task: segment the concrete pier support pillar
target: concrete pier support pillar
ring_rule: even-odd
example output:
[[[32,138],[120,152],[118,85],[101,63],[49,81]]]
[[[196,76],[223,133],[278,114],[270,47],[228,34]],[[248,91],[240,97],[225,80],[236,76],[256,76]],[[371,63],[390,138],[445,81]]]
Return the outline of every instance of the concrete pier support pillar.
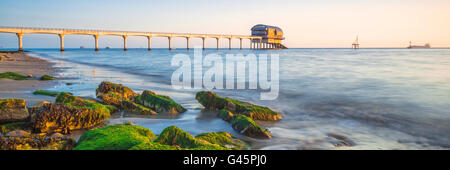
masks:
[[[151,48],[151,40],[152,36],[147,36],[148,42],[148,49],[150,52]]]
[[[124,51],[128,50],[127,49],[127,35],[123,35],[124,45]]]
[[[240,38],[240,50],[242,50],[242,44],[243,40],[244,39]]]
[[[190,48],[189,46],[190,42],[190,37],[186,37],[187,43],[187,50],[191,49]]]
[[[233,49],[232,48],[232,38],[228,38],[229,42],[229,50]]]
[[[94,35],[95,41],[95,51],[99,51],[98,43],[99,37],[99,35]]]
[[[250,39],[250,49],[253,49],[253,39]]]
[[[205,50],[205,43],[206,37],[202,37],[202,49]]]
[[[172,37],[168,37],[169,43],[169,50],[172,50],[171,43]]]
[[[217,42],[217,50],[219,50],[219,44],[220,38],[216,38]]]
[[[23,51],[23,35],[25,34],[22,33],[18,33],[16,34],[18,38],[18,42],[19,50],[17,51]]]
[[[66,35],[62,34],[58,34],[60,38],[60,50],[63,51],[64,51],[64,36]]]

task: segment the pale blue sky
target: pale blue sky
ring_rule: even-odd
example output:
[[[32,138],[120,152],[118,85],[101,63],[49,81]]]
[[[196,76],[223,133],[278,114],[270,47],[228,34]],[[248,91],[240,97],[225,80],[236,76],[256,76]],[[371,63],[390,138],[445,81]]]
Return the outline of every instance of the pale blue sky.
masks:
[[[284,30],[286,37],[285,44],[289,47],[349,47],[356,35],[360,35],[361,47],[405,47],[409,41],[420,43],[430,42],[434,46],[450,46],[450,1],[446,0],[321,0],[310,1],[290,0],[229,0],[225,1],[213,0],[169,0],[159,1],[137,0],[133,1],[103,0],[82,0],[72,1],[50,0],[1,0],[0,5],[0,26],[50,27],[61,28],[101,29],[116,30],[168,32],[212,33],[227,34],[250,34],[250,28],[256,24],[266,24],[279,26]],[[55,48],[59,46],[58,37],[54,35],[24,35],[24,48]],[[66,48],[76,48],[80,46],[93,47],[95,41],[89,36],[72,35],[65,38]],[[0,47],[7,48],[17,48],[17,39],[15,35],[11,34],[0,33]],[[122,47],[121,37],[105,36],[100,38],[100,47]],[[128,44],[129,48],[140,47],[146,47],[146,39],[142,37],[129,37]],[[167,40],[163,38],[154,38],[152,42],[153,47],[167,47]],[[174,48],[185,48],[185,39],[174,39]],[[191,39],[191,46],[201,45],[201,39]],[[215,40],[211,39],[207,41],[209,47],[215,47]],[[223,39],[222,46],[227,47],[227,42]],[[238,39],[232,43],[237,47]]]

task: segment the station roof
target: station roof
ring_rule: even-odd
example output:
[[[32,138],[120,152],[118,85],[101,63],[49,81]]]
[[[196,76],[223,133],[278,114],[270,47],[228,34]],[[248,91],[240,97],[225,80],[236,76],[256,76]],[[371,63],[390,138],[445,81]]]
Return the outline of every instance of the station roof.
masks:
[[[251,29],[252,31],[257,30],[265,30],[267,28],[272,28],[278,30],[276,31],[280,31],[283,32],[281,28],[274,26],[267,25],[261,24],[260,24],[253,26]]]

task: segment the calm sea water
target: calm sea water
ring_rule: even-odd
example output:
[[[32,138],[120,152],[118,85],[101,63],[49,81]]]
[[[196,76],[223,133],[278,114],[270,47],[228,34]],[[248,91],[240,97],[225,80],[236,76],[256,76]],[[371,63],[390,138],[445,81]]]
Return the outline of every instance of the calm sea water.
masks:
[[[229,124],[215,117],[214,113],[201,113],[202,106],[194,98],[196,90],[174,90],[171,86],[170,79],[176,67],[171,67],[170,62],[173,56],[181,53],[193,56],[194,51],[155,49],[151,51],[140,49],[131,49],[125,52],[119,49],[110,49],[97,52],[88,49],[78,50],[67,50],[62,53],[54,49],[33,49],[31,54],[56,62],[55,67],[63,68],[59,76],[63,77],[52,90],[70,91],[77,95],[95,97],[95,90],[101,81],[110,81],[128,86],[138,92],[148,89],[170,96],[190,110],[178,116],[152,116],[148,117],[123,113],[116,115],[109,121],[112,124],[130,121],[150,129],[157,134],[170,125],[175,125],[193,134],[212,131],[228,131],[245,140],[251,142],[253,149],[450,149],[450,49],[361,49],[357,50],[345,49],[298,49],[254,51],[248,50],[222,50],[218,52],[223,57],[227,54],[242,54],[255,53],[280,54],[280,92],[276,101],[259,101],[260,92],[256,90],[216,90],[220,95],[247,101],[270,107],[283,113],[284,119],[276,123],[261,123],[273,133],[273,140],[258,140],[247,138],[236,133]],[[217,53],[216,50],[206,50],[204,54]],[[353,146],[340,146],[343,140]]]

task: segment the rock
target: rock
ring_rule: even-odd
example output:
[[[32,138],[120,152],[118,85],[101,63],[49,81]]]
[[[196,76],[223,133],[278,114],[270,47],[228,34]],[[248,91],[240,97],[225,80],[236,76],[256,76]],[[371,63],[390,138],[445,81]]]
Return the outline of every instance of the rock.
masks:
[[[234,138],[235,137],[231,134],[227,132],[222,132],[214,133],[216,132],[211,132],[209,133],[202,133],[196,136],[196,139],[208,141],[208,142],[213,144],[217,144],[223,147],[236,150],[240,150],[244,149],[245,145],[246,144],[242,141],[238,139]]]
[[[26,106],[26,103],[24,99],[0,99],[0,123],[7,123],[12,122],[25,121],[29,120],[30,115]]]
[[[255,120],[279,120],[283,118],[280,113],[274,111],[269,108],[252,104],[251,103],[235,100],[228,98],[221,97],[214,93],[209,91],[201,91],[196,94],[196,98],[199,102],[201,104],[205,107],[205,110],[215,111],[223,109],[227,109],[234,114],[239,115],[245,115]]]
[[[354,146],[357,144],[352,140],[350,139],[346,136],[345,135],[333,132],[329,132],[331,133],[326,134],[330,137],[334,138],[336,141],[331,141],[332,144],[337,147],[346,146]]]
[[[186,109],[171,99],[169,96],[159,95],[151,91],[147,90],[146,89],[143,93],[135,98],[135,102],[151,109],[157,112],[158,113],[164,113],[175,114],[182,113],[188,110],[186,110]]]
[[[0,79],[3,78],[11,79],[16,80],[27,80],[27,77],[14,72],[2,72],[4,73],[0,73]]]
[[[70,150],[74,147],[75,147],[76,142],[72,139],[68,138],[50,137],[34,135],[30,135],[26,137],[0,137],[0,150]]]
[[[155,115],[159,114],[157,113],[151,109],[141,105],[133,102],[131,101],[123,101],[122,103],[122,107],[123,107],[125,111],[133,113],[137,113],[147,115]]]
[[[31,74],[28,74],[27,77],[28,78],[32,78],[35,77]]]
[[[42,76],[41,76],[40,80],[55,80],[55,77],[53,77],[48,75],[44,75]]]
[[[219,112],[218,117],[219,117],[228,122],[231,122],[234,118],[234,114],[231,112],[225,109],[221,109]]]
[[[56,97],[56,104],[43,104],[42,106],[32,109],[33,114],[31,122],[32,122],[32,128],[37,132],[44,132],[48,133],[52,132],[69,133],[73,130],[80,129],[89,128],[99,124],[105,120],[110,117],[110,111],[107,106],[93,101],[83,99],[79,97],[66,93],[62,93]]]
[[[78,145],[73,150],[127,150],[133,147],[142,143],[149,144],[156,137],[153,132],[145,128],[139,126],[127,125],[113,125],[88,131],[81,136],[78,141]]]
[[[204,150],[208,149],[217,150],[221,150],[228,149],[217,144],[213,144],[205,140],[198,140],[188,133],[175,126],[170,126],[166,128],[165,128],[158,137],[155,141],[156,142],[165,145],[177,146],[178,147],[190,149],[199,149]]]
[[[271,136],[268,130],[263,128],[256,123],[250,118],[244,115],[238,115],[233,119],[232,124],[233,129],[234,129],[240,133],[250,137],[265,139],[269,139],[272,137]]]
[[[130,100],[134,99],[137,95],[136,93],[129,88],[120,84],[116,84],[109,82],[102,82],[96,90],[96,96],[101,99],[102,99],[104,104],[117,106],[120,107],[122,103],[122,101],[126,100]]]
[[[4,56],[0,56],[0,61],[7,61],[7,58]]]
[[[65,136],[63,134],[59,133],[53,133],[53,134],[49,136],[52,138],[65,138]]]
[[[61,93],[63,92],[54,91],[44,90],[36,90],[38,91],[34,91],[33,94],[36,95],[43,95],[52,96],[54,97],[60,94]],[[73,93],[68,93],[71,94]]]
[[[30,136],[30,133],[26,131],[22,130],[15,130],[10,132],[9,132],[4,136],[11,137],[26,137]]]
[[[0,133],[4,133],[5,134],[11,131],[18,130],[31,130],[29,122],[11,122],[13,123],[9,123],[0,125]]]

